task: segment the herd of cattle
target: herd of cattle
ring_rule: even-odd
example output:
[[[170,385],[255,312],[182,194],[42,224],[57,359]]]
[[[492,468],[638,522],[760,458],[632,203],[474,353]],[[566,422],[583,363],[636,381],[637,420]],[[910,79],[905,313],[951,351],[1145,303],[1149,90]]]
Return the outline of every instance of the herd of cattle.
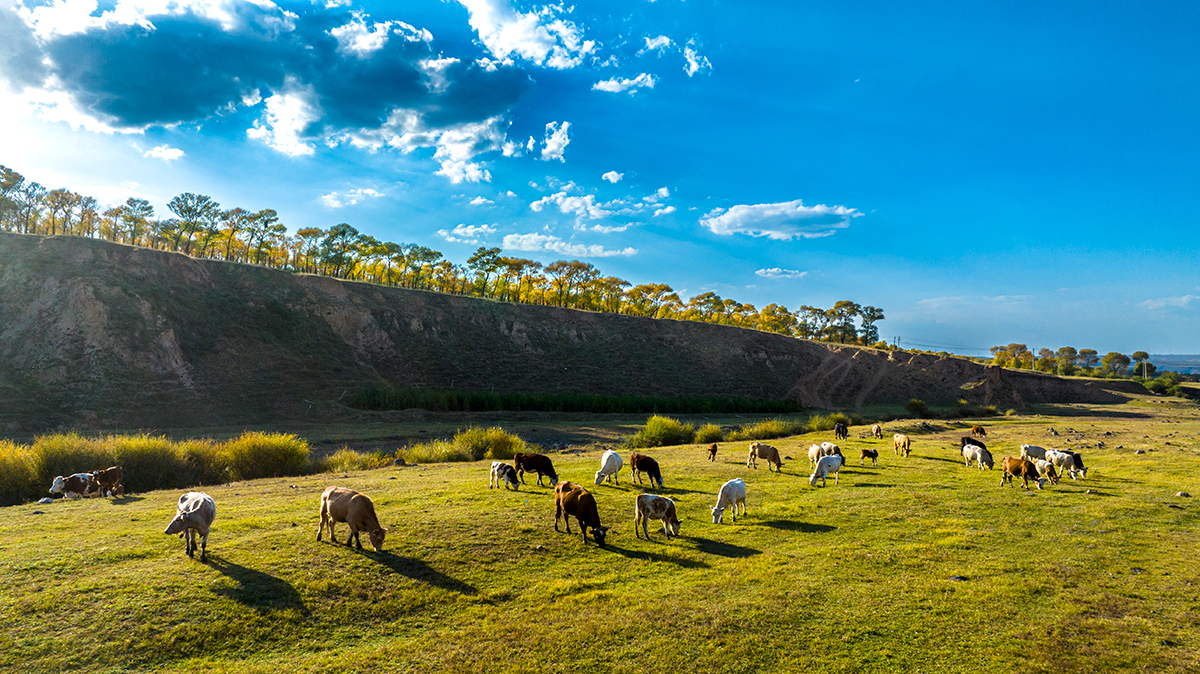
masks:
[[[590,532],[597,545],[603,548],[609,527],[601,525],[595,496],[580,484],[559,480],[551,458],[541,453],[517,453],[511,465],[501,461],[492,461],[488,489],[502,487],[518,491],[526,473],[536,474],[539,487],[545,477],[555,491],[555,531],[561,518],[570,534],[570,517],[576,518],[585,546]],[[344,544],[363,548],[358,535],[366,531],[372,548],[381,552],[386,531],[380,524],[370,498],[356,491],[331,485],[321,494],[318,542],[328,525],[330,538],[335,544],[334,523],[346,523],[350,529]],[[1087,470],[1079,453],[1021,444],[1021,457],[1003,457],[1001,486],[1018,476],[1027,490],[1032,480],[1040,491],[1047,480],[1056,485],[1063,473],[1074,479],[1086,476]],[[202,492],[188,492],[179,498],[177,512],[163,533],[186,537],[186,553],[193,558],[199,541],[202,562],[206,559],[207,538],[217,510],[213,498]],[[88,496],[117,496],[123,494],[121,465],[106,469],[55,478],[49,492],[73,499]],[[634,519],[635,535],[649,539],[648,522],[660,520],[666,538],[678,537],[681,523],[673,499],[645,492],[635,498]],[[836,485],[846,460],[837,443],[825,442],[809,446],[808,457],[813,471],[808,479],[812,488],[832,474]],[[720,486],[716,504],[710,508],[714,525],[722,523],[725,510],[729,510],[733,521],[745,515],[746,485],[742,478],[733,478]],[[987,430],[975,425],[970,435],[961,437],[960,451],[967,467],[974,463],[981,469],[994,469],[994,459],[982,440]],[[641,485],[643,475],[653,487],[663,488],[664,482],[658,462],[650,456],[634,452],[629,458],[630,480]],[[763,442],[750,442],[746,468],[757,468],[758,459],[766,462],[768,471],[782,472],[783,463],[778,449]],[[624,460],[615,450],[604,451],[594,480],[596,486],[609,482],[617,485]],[[896,456],[908,457],[913,443],[907,435],[896,433],[892,439]],[[863,448],[860,453],[860,466],[869,458],[877,466],[878,450]],[[845,424],[835,425],[835,439],[846,440],[849,431]],[[879,424],[873,425],[869,436],[882,440],[883,434]],[[713,443],[708,449],[708,460],[715,461],[719,446]]]

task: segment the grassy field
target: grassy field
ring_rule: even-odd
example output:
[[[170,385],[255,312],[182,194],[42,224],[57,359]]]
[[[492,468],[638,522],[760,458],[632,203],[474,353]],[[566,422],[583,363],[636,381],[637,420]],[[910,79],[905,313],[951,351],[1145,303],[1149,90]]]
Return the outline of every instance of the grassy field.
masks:
[[[1024,443],[1084,449],[1089,477],[1030,492],[1000,485],[999,472],[966,468],[958,458],[958,439],[972,420],[886,423],[884,442],[859,438],[860,426],[841,445],[851,460],[836,486],[809,488],[806,448],[828,432],[771,441],[786,456],[783,475],[745,468],[745,443],[722,444],[715,464],[699,444],[647,451],[662,464],[667,488],[684,519],[680,540],[634,538],[633,497],[643,491],[622,472],[620,486],[592,486],[599,450],[553,455],[562,478],[584,483],[596,495],[603,523],[613,527],[606,551],[553,529],[553,491],[530,484],[518,492],[487,489],[488,462],[444,464],[249,482],[206,488],[218,505],[206,565],[185,557],[182,540],[162,534],[180,491],[0,508],[0,671],[431,672],[752,672],[1197,671],[1200,667],[1200,554],[1196,516],[1200,495],[1200,407],[1145,398],[1123,406],[1045,408],[1042,415],[984,420],[997,461]],[[389,533],[381,555],[315,541],[319,493],[332,483],[369,493]],[[714,526],[709,511],[721,482],[743,476],[748,486],[748,517]],[[911,429],[915,451],[906,459],[893,457],[890,435]],[[858,467],[858,449],[880,448],[880,466]]]

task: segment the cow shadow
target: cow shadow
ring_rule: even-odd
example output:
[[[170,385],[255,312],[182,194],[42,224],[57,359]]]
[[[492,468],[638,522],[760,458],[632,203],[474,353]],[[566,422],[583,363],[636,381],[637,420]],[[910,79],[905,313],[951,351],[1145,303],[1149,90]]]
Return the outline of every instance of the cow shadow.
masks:
[[[830,525],[803,522],[788,520],[774,520],[770,521],[762,522],[762,525],[777,529],[802,533],[826,533],[834,531],[838,528]]]
[[[122,496],[111,498],[110,503],[112,505],[127,505],[131,503],[135,503],[144,499],[144,497],[129,495],[122,495]]]
[[[731,558],[746,558],[754,555],[761,554],[760,550],[700,537],[686,537],[691,541],[696,544],[696,549],[702,553],[709,554]]]
[[[647,490],[643,493],[650,493],[667,496],[674,496],[696,494],[703,494],[708,495],[712,493],[700,490],[684,489],[680,488],[664,487],[660,489],[647,486]]]
[[[634,550],[615,545],[608,541],[605,549],[621,555],[627,558],[645,561],[664,562],[688,569],[702,569],[711,568],[711,564],[674,555],[642,550]],[[664,544],[665,540],[650,540],[651,544]]]
[[[423,582],[442,589],[465,595],[473,595],[478,593],[477,588],[458,579],[436,570],[420,559],[401,556],[388,551],[378,552],[364,550],[360,553],[394,572],[415,581]]]
[[[306,616],[310,614],[297,590],[288,582],[272,575],[236,564],[216,554],[207,554],[207,564],[236,583],[234,586],[217,588],[214,593],[231,599],[245,606],[261,610],[281,610],[296,609]]]
[[[864,487],[871,488],[891,488],[896,486],[894,484],[872,483],[857,483],[852,486],[858,488]]]

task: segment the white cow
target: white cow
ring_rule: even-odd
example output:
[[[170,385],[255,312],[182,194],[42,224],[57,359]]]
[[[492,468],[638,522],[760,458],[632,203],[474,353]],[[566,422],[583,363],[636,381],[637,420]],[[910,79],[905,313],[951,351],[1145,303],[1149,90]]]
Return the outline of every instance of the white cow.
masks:
[[[721,524],[723,517],[723,513],[726,508],[730,508],[732,519],[735,523],[738,513],[738,506],[741,505],[741,515],[745,515],[746,486],[741,478],[735,478],[723,484],[719,490],[717,504],[711,508],[714,524]]]
[[[833,473],[835,476],[835,484],[837,484],[843,462],[843,457],[839,455],[829,455],[821,458],[817,463],[815,471],[810,476],[810,486],[815,486],[818,479],[820,479],[823,487],[825,486],[825,479],[828,473]]]
[[[994,461],[992,456],[988,450],[973,444],[967,444],[962,447],[962,454],[965,460],[965,465],[969,466],[974,460],[981,471],[985,467],[989,469],[994,469]]]
[[[493,488],[497,488],[503,485],[506,490],[510,488],[515,491],[519,491],[519,478],[514,467],[502,461],[493,461],[491,465],[491,471],[489,481],[489,489]]]
[[[675,503],[671,499],[661,496],[650,494],[642,494],[636,497],[635,516],[635,536],[640,537],[644,532],[648,541],[649,539],[647,524],[649,520],[661,520],[663,524],[662,531],[669,540],[673,536],[678,537],[681,521],[677,516]],[[641,534],[638,530],[640,524]]]
[[[202,492],[189,492],[179,497],[177,513],[163,533],[169,534],[182,534],[186,536],[186,551],[189,557],[194,557],[194,552],[196,548],[196,534],[201,535],[201,562],[206,561],[206,545],[212,523],[215,518],[216,512],[215,503],[211,496]]]
[[[79,499],[86,495],[93,489],[94,485],[93,476],[89,473],[77,473],[68,477],[60,476],[56,476],[53,481],[48,493],[62,493],[64,498],[73,499]]]
[[[824,455],[824,448],[818,444],[811,444],[808,453],[808,457],[810,461],[810,465],[815,468],[816,462]]]
[[[1021,456],[1020,458],[1032,461],[1036,459],[1040,459],[1045,460],[1046,456],[1046,449],[1039,446],[1024,444],[1020,445],[1021,451]]]
[[[623,460],[616,451],[610,449],[605,451],[601,458],[601,469],[595,473],[595,484],[600,485],[611,477],[614,484],[619,484],[618,474],[623,465]]]
[[[1086,478],[1087,468],[1082,466],[1082,459],[1080,453],[1054,450],[1047,450],[1046,455],[1046,460],[1050,462],[1060,469],[1061,473],[1070,475],[1073,480],[1077,479],[1077,476]]]

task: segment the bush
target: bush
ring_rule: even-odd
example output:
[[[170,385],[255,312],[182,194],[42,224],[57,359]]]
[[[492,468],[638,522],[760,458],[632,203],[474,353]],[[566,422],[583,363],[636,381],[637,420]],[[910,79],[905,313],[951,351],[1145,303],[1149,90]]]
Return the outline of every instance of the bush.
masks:
[[[359,452],[348,447],[344,447],[335,453],[320,460],[315,467],[320,472],[346,472],[354,470],[366,470],[378,468],[388,465],[392,462],[392,458],[386,454],[378,451],[370,453]]]
[[[187,478],[187,485],[193,485],[197,486],[223,484],[230,480],[229,471],[224,455],[223,446],[211,439],[194,439],[184,441],[177,445],[177,452],[180,460],[185,467]]]
[[[503,460],[512,459],[516,453],[525,451],[526,443],[520,438],[497,427],[485,429],[477,427],[473,427],[463,431],[458,432],[452,440],[453,444],[463,449],[475,460],[487,459],[496,460]]]
[[[113,457],[113,463],[94,468],[106,468],[111,465],[121,465],[123,469],[122,483],[129,492],[138,492],[164,488],[183,487],[196,484],[191,478],[185,457],[178,446],[163,436],[156,437],[143,434],[135,436],[110,436],[101,440],[100,444],[108,448]]]
[[[1017,416],[1017,412],[1014,408],[1010,408],[1005,412],[1005,416]]]
[[[804,433],[812,421],[811,416],[808,423],[797,419],[770,419],[737,429],[729,433],[727,437],[728,441],[763,440],[791,436]],[[828,427],[832,428],[832,424]]]
[[[923,419],[930,418],[930,413],[928,405],[923,401],[915,398],[909,400],[905,405],[906,410],[912,417]]]
[[[293,434],[249,432],[225,444],[224,453],[230,476],[232,480],[248,480],[261,478],[304,474],[309,468],[309,448],[307,443]]]
[[[473,457],[467,449],[450,441],[439,440],[414,445],[404,449],[400,453],[400,457],[409,463],[434,463],[449,462],[472,461]]]
[[[81,436],[75,433],[48,436],[38,436],[31,447],[34,463],[34,472],[37,483],[45,483],[47,490],[54,477],[61,475],[66,476],[79,472],[105,468],[114,464],[115,457],[98,441]]]
[[[709,423],[702,426],[696,431],[694,439],[696,443],[709,444],[724,441],[724,434],[719,425]]]
[[[624,442],[625,447],[631,449],[640,449],[663,446],[689,444],[694,440],[695,428],[690,424],[683,424],[676,419],[655,415],[648,419],[645,426],[633,435],[627,437]]]
[[[42,487],[37,475],[37,463],[35,455],[28,446],[18,445],[6,440],[0,440],[0,505],[10,505],[20,503],[40,489],[44,491],[48,489],[49,483]]]

